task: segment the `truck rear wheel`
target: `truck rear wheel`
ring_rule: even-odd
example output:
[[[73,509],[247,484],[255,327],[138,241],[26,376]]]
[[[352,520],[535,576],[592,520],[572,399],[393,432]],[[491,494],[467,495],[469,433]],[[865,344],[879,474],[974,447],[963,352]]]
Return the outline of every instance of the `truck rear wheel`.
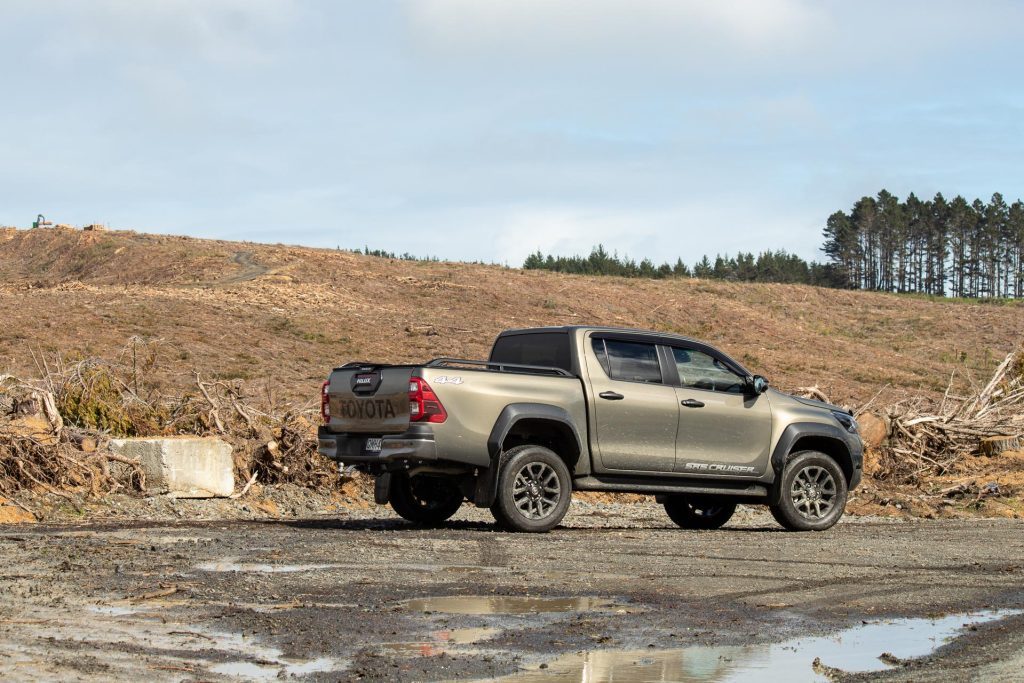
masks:
[[[845,477],[835,460],[822,453],[814,451],[805,451],[795,455],[786,466],[783,472],[777,502],[769,506],[772,516],[786,529],[796,531],[818,531],[828,529],[837,523],[844,511],[847,495],[847,485]]]
[[[418,524],[432,525],[444,522],[455,514],[462,504],[464,497],[458,485],[453,480],[441,477],[419,476],[410,477],[396,473],[392,478],[389,501],[395,512],[405,519]]]
[[[499,526],[513,531],[543,533],[557,526],[567,512],[571,499],[571,478],[567,467],[562,459],[552,451],[544,447],[532,445],[524,445],[513,448],[504,454],[502,467],[499,473],[497,496],[491,510]]]
[[[736,507],[736,503],[723,501],[701,500],[696,498],[681,496],[670,496],[664,503],[665,510],[670,518],[680,527],[686,529],[717,529],[724,525],[734,514]]]

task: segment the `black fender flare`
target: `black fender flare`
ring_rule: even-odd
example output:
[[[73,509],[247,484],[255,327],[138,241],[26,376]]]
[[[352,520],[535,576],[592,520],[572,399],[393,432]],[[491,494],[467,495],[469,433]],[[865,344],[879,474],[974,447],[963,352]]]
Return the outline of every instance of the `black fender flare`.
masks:
[[[487,440],[487,445],[490,462],[490,466],[478,476],[474,500],[476,507],[490,507],[497,496],[498,476],[501,466],[502,449],[501,445],[517,423],[526,419],[535,419],[558,423],[566,426],[574,438],[577,457],[583,457],[583,441],[571,415],[563,408],[549,404],[533,403],[514,403],[506,406],[499,415]]]
[[[770,464],[775,476],[770,495],[771,502],[777,502],[780,491],[780,487],[783,471],[792,454],[794,445],[801,439],[807,437],[815,437],[829,440],[842,449],[850,460],[850,464],[855,476],[859,474],[861,453],[860,449],[856,449],[855,453],[848,442],[848,434],[837,425],[831,425],[814,422],[797,422],[787,426],[780,437],[771,455]],[[837,463],[842,467],[843,463]]]

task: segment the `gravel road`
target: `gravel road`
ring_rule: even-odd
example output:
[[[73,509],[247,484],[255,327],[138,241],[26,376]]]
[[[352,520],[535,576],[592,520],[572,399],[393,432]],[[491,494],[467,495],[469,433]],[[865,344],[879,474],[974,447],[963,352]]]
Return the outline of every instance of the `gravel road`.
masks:
[[[1024,521],[913,521],[849,518],[828,533],[784,533],[762,511],[742,510],[722,531],[700,532],[677,530],[657,505],[576,502],[563,527],[541,537],[496,532],[481,512],[466,507],[446,528],[420,529],[406,525],[381,509],[296,520],[162,521],[0,527],[0,678],[7,680],[252,680],[296,677],[318,680],[400,680],[493,679],[514,674],[513,681],[686,680],[758,679],[766,670],[792,681],[837,678],[901,680],[1017,680],[1024,661],[1024,612],[1024,555]],[[929,641],[923,651],[899,651],[906,633]],[[857,661],[875,673],[850,674],[835,670]]]

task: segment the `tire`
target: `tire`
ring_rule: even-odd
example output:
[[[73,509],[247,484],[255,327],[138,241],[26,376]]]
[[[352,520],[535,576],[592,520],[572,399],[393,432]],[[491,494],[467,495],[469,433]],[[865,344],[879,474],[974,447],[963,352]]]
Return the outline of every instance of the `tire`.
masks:
[[[390,493],[390,505],[398,515],[411,522],[424,525],[433,525],[442,523],[454,515],[462,505],[464,497],[460,489],[454,480],[441,477],[417,476],[411,477],[395,474],[392,481]]]
[[[546,532],[558,525],[567,512],[571,499],[571,477],[565,462],[548,448],[532,445],[514,447],[503,455],[496,498],[491,510],[499,527],[506,530],[533,533]]]
[[[805,451],[797,454],[786,464],[779,486],[779,501],[768,506],[772,515],[782,526],[791,531],[821,531],[830,528],[836,524],[844,512],[848,491],[846,479],[837,462],[825,454],[814,451]]]
[[[728,501],[703,500],[696,498],[674,495],[668,498],[664,504],[667,515],[680,527],[686,529],[701,529],[708,530],[717,529],[724,525],[734,514],[737,504]]]

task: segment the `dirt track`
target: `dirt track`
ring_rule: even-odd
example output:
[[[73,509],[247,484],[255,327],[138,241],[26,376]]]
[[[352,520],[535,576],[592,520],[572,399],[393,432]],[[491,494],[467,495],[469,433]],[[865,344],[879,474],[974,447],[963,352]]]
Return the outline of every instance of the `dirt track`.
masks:
[[[717,680],[756,660],[771,643],[882,623],[890,617],[920,617],[985,609],[1024,607],[1024,523],[1017,521],[897,521],[853,519],[822,535],[782,533],[765,514],[746,511],[720,532],[687,532],[671,527],[658,506],[575,503],[563,527],[544,537],[496,533],[477,510],[464,509],[448,529],[414,529],[378,509],[337,518],[220,522],[166,522],[0,528],[0,676],[4,679],[77,679],[218,680],[299,676],[325,680],[428,680],[497,677],[523,669],[565,680],[580,680],[580,667],[558,658],[585,650],[592,670],[618,651],[627,668],[647,667],[647,680]],[[874,677],[921,680],[1013,680],[1024,661],[1024,616],[1008,616],[972,629],[930,658],[902,663]],[[453,605],[403,602],[438,596],[529,596],[533,598],[588,598],[527,604],[514,600],[474,601],[454,608],[494,607],[513,611],[575,609],[504,614],[455,614]],[[815,675],[808,662],[786,662],[788,680],[805,680]],[[828,645],[809,641],[825,667],[836,663]],[[868,646],[870,661],[889,648],[887,642]]]

